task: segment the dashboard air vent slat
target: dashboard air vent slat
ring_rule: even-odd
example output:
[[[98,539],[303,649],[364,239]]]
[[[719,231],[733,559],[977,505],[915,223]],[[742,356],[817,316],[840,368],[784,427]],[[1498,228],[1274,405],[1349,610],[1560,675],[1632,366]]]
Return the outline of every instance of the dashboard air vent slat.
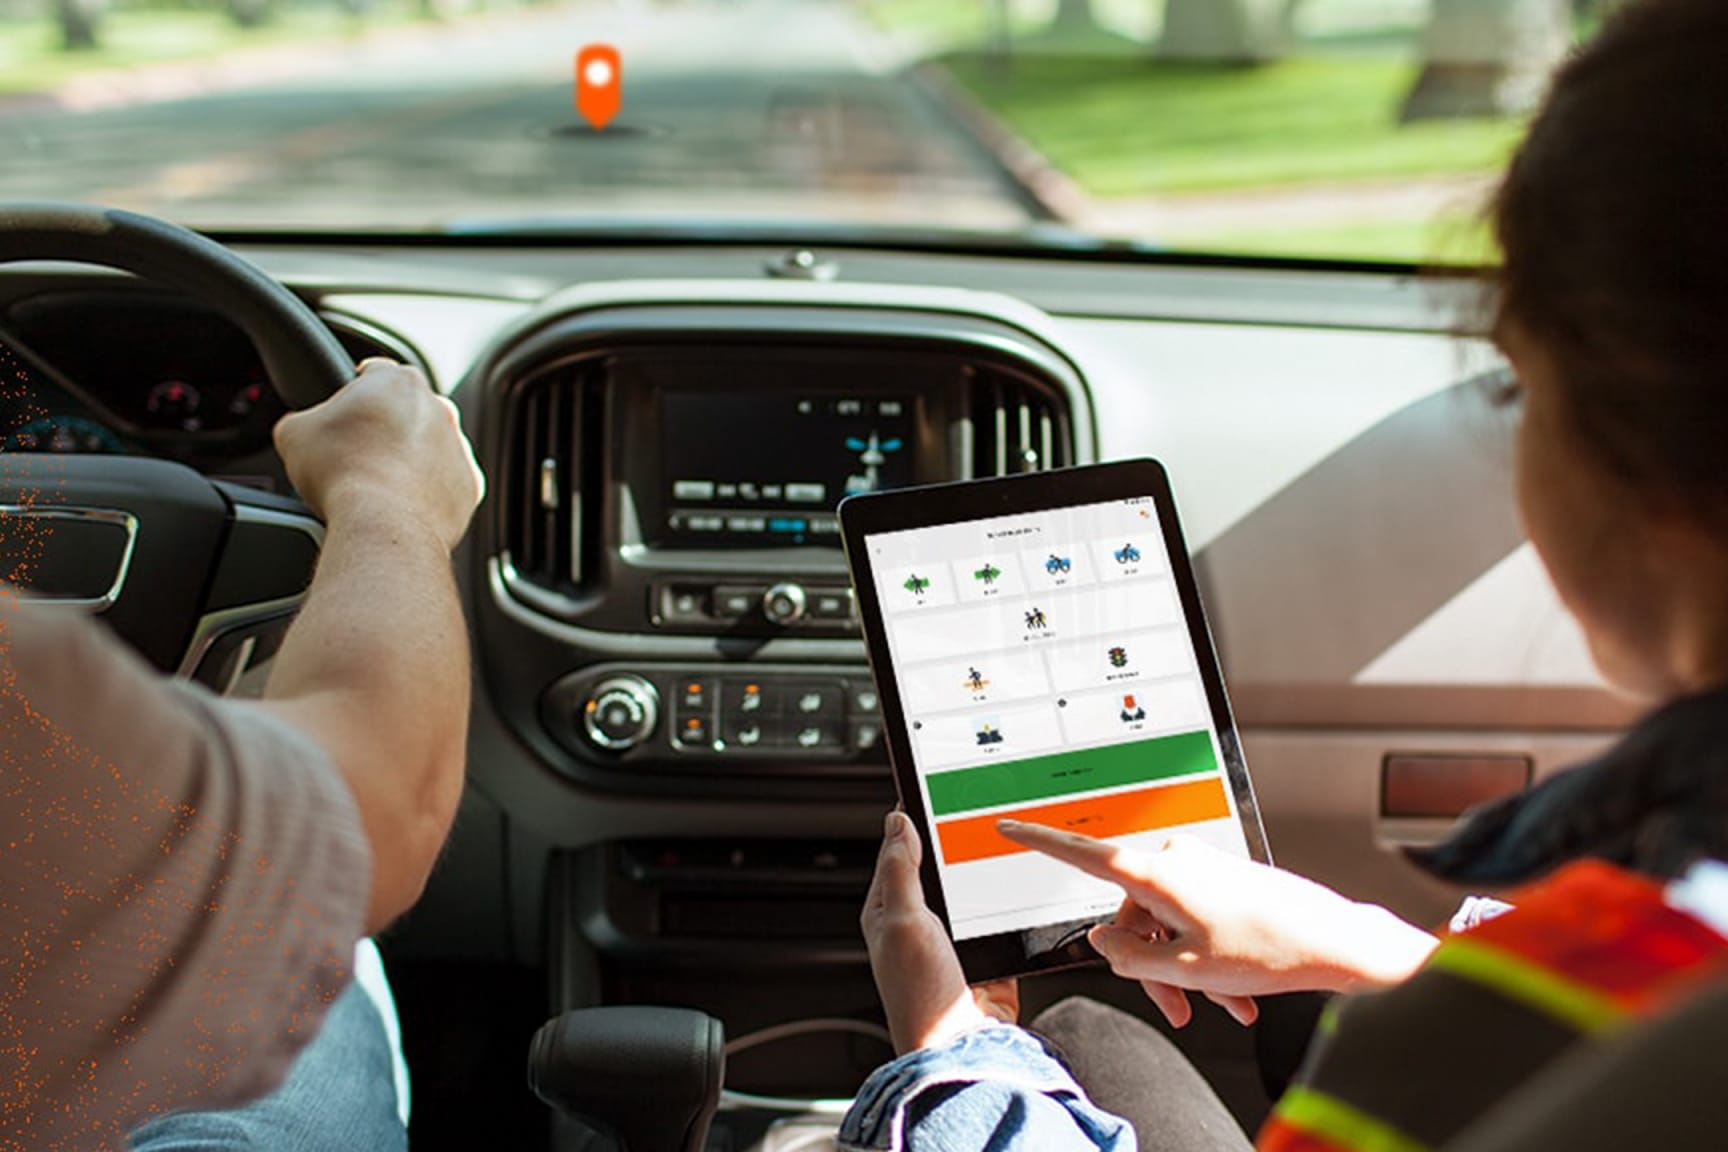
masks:
[[[1071,464],[1071,443],[1064,404],[1048,388],[1016,374],[980,366],[972,371],[970,411],[971,475],[978,478],[1048,470]]]
[[[519,398],[511,452],[506,544],[517,576],[553,591],[577,586],[581,581],[582,497],[580,446],[586,387],[582,372],[550,374],[533,384]]]

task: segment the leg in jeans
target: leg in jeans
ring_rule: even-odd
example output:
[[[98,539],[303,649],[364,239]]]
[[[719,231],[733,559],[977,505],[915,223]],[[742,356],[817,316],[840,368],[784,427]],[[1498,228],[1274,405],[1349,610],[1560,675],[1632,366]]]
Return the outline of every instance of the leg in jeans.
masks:
[[[1076,1079],[1099,1107],[1134,1124],[1141,1152],[1251,1152],[1252,1145],[1227,1108],[1179,1049],[1152,1025],[1117,1009],[1081,997],[1065,999],[1045,1011],[1031,1025],[1032,1030],[1052,1042],[1062,1053]]]
[[[387,1027],[380,1001],[366,983],[356,980],[332,1005],[316,1037],[299,1055],[283,1084],[271,1095],[241,1108],[225,1111],[175,1113],[154,1119],[130,1135],[135,1152],[406,1152],[407,1134],[397,1083],[398,1050]],[[365,973],[366,963],[360,962],[356,971]]]

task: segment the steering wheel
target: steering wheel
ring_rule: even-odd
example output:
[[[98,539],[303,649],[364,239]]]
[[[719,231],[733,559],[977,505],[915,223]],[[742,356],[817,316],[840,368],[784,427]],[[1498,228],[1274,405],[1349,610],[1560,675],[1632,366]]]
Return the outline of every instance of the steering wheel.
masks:
[[[279,636],[304,595],[322,540],[322,524],[297,500],[207,479],[181,463],[131,456],[71,456],[0,451],[0,579],[14,584],[22,596],[67,610],[94,610],[156,667],[226,687]],[[69,261],[113,268],[174,287],[238,325],[252,340],[276,391],[290,408],[305,408],[335,393],[355,372],[350,356],[306,304],[261,270],[214,242],[164,220],[85,204],[0,205],[0,264],[31,260]]]

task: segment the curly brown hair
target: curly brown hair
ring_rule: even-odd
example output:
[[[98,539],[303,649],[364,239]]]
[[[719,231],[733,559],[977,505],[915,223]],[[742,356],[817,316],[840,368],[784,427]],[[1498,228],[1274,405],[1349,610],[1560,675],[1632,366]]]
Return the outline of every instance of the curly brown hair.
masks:
[[[1535,344],[1552,362],[1568,416],[1583,442],[1634,491],[1655,505],[1728,535],[1728,0],[1633,0],[1610,18],[1599,36],[1564,65],[1499,191],[1491,211],[1504,262],[1496,277],[1495,329],[1502,338],[1512,331]]]

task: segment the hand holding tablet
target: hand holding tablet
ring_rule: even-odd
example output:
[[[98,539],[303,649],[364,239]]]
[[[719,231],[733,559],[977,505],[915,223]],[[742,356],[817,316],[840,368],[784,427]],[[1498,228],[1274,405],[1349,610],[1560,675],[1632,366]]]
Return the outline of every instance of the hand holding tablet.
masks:
[[[923,844],[921,875],[926,903],[954,941],[966,977],[973,982],[1096,961],[1087,932],[1118,909],[1123,891],[1114,880],[1065,866],[1000,833],[1002,818],[1084,833],[1120,847],[1154,850],[1181,830],[1243,860],[1266,858],[1264,839],[1164,472],[1154,461],[1137,462],[859,497],[842,504],[841,519],[901,798]]]

